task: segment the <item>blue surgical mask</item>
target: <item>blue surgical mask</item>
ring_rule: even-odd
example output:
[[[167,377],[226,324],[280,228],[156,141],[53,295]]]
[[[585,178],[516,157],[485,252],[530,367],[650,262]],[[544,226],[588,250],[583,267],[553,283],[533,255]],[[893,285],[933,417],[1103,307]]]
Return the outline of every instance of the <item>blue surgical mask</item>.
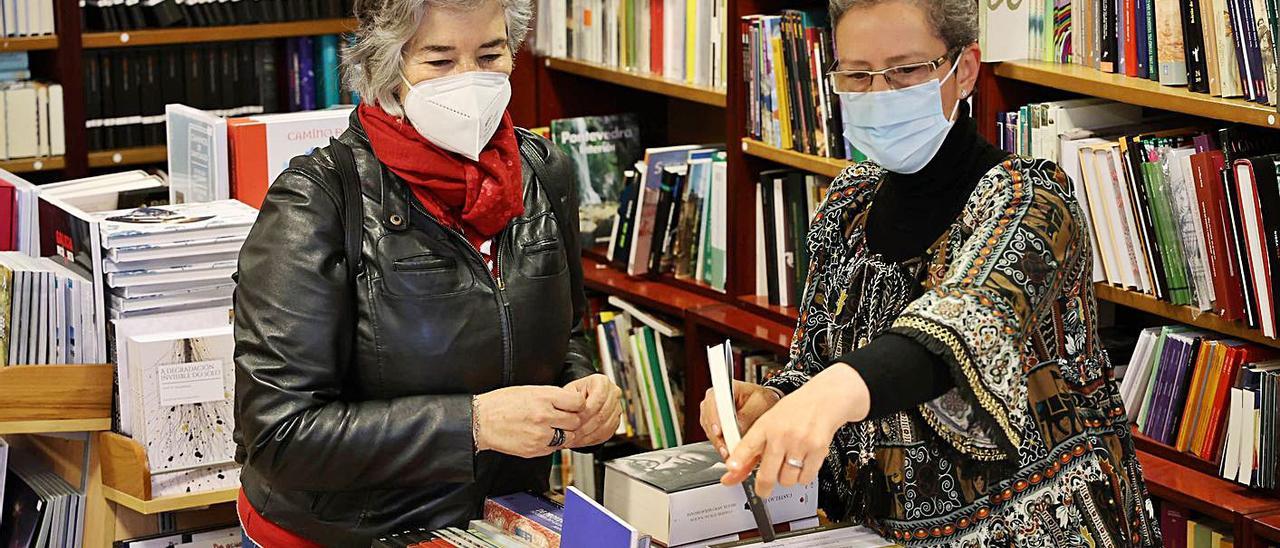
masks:
[[[891,172],[909,174],[919,172],[936,155],[952,126],[959,102],[954,106],[950,117],[943,114],[941,103],[941,85],[955,73],[958,64],[954,63],[952,68],[942,80],[934,80],[903,89],[871,92],[839,92],[843,118],[843,135],[850,144],[873,161]]]

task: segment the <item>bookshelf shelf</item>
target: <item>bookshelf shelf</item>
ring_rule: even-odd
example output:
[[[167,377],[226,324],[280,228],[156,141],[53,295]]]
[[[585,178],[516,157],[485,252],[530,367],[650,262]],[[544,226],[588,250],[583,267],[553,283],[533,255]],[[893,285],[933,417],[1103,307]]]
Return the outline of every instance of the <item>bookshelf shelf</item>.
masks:
[[[249,40],[335,34],[350,32],[355,28],[355,19],[340,18],[278,23],[209,27],[189,27],[113,32],[83,33],[83,47],[87,49],[103,48],[185,44],[194,43]]]
[[[1239,519],[1249,515],[1280,510],[1280,499],[1270,496],[1213,476],[1196,471],[1143,451],[1139,449],[1138,454],[1147,486],[1153,496],[1176,503],[1225,522],[1234,523]]]
[[[1251,519],[1253,534],[1256,538],[1264,540],[1271,543],[1280,543],[1280,512],[1278,512]]]
[[[105,485],[101,488],[105,499],[144,515],[160,514],[158,513],[202,508],[217,504],[234,502],[238,495],[238,488],[235,488],[148,500],[143,500]]]
[[[94,168],[141,165],[167,162],[167,148],[163,146],[151,146],[89,152],[89,166]]]
[[[736,339],[748,342],[761,349],[781,355],[787,355],[794,330],[794,324],[780,323],[729,304],[719,304],[689,311],[690,319],[696,323],[706,327],[715,332],[726,334]]]
[[[0,368],[0,423],[0,434],[67,432],[86,432],[110,429],[111,398],[114,371],[111,365],[19,365]]]
[[[56,35],[47,35],[43,36],[17,37],[0,38],[0,52],[32,51],[41,50],[52,50],[58,48],[58,39]]]
[[[1218,463],[1206,460],[1192,454],[1180,451],[1175,448],[1149,437],[1137,430],[1136,426],[1131,429],[1136,448],[1171,462],[1211,476],[1217,477],[1219,467]]]
[[[742,143],[742,150],[746,154],[813,173],[833,178],[839,175],[850,163],[849,161],[821,157],[775,147],[754,139],[743,138]]]
[[[793,325],[798,321],[798,309],[794,307],[786,307],[770,304],[766,296],[754,295],[739,296],[739,303],[746,307],[750,311],[766,317],[776,322]]]
[[[676,98],[723,108],[727,103],[726,91],[697,86],[660,77],[622,70],[607,66],[582,61],[553,57],[544,57],[544,64],[546,68],[602,81],[631,88]]]
[[[620,297],[643,307],[657,310],[671,315],[682,316],[687,312],[702,307],[719,304],[716,300],[694,292],[679,288],[661,281],[634,278],[584,255],[583,261],[584,283],[588,288]]]
[[[1099,283],[1094,285],[1097,300],[1108,302],[1135,309],[1162,317],[1172,321],[1202,328],[1233,337],[1263,345],[1280,348],[1280,340],[1264,336],[1260,330],[1249,328],[1242,323],[1225,320],[1216,314],[1200,312],[1189,307],[1173,305],[1159,300],[1149,295],[1114,287],[1106,284]]]
[[[1271,128],[1280,127],[1280,116],[1275,108],[1238,99],[1226,99],[1188,91],[1183,87],[1168,87],[1152,81],[1104,72],[1091,68],[1072,64],[1058,64],[1026,60],[999,63],[993,70],[996,76],[1076,93],[1137,105],[1219,120],[1242,123]]]
[[[62,169],[65,165],[65,159],[61,156],[52,156],[48,157],[26,158],[0,161],[0,168],[13,173],[29,173]]]

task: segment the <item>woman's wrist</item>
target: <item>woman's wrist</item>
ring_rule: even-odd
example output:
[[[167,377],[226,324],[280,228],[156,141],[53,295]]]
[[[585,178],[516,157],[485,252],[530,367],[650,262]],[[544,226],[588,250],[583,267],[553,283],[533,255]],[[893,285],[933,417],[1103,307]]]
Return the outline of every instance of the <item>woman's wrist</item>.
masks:
[[[860,422],[868,416],[870,409],[870,394],[867,385],[859,372],[847,363],[837,362],[828,367],[811,381],[818,381],[817,386],[823,386],[839,394],[831,400],[841,402],[842,405],[837,406],[842,422]],[[817,377],[826,377],[819,382]]]

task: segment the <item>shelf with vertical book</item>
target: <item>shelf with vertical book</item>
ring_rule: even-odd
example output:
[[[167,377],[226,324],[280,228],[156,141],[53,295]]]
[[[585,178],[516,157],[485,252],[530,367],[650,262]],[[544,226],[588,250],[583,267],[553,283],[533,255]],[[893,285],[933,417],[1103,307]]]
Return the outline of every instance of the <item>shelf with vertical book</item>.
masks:
[[[1245,533],[1249,528],[1248,518],[1253,515],[1280,511],[1280,499],[1247,488],[1188,468],[1140,449],[1138,455],[1148,490],[1156,498],[1168,501],[1233,525],[1238,533]]]
[[[1276,108],[1240,99],[1229,99],[1189,91],[1184,87],[1165,86],[1153,81],[1105,72],[1080,65],[1021,60],[1003,62],[994,66],[994,76],[1074,93],[1113,100],[1120,102],[1218,120],[1272,128],[1280,127],[1280,116]]]
[[[62,169],[67,164],[64,156],[48,156],[46,157],[39,157],[4,160],[0,161],[0,168],[13,173],[33,173],[45,171],[50,171]]]
[[[82,34],[82,44],[85,49],[166,45],[177,45],[195,43],[282,38],[346,33],[355,29],[356,21],[352,18],[338,18],[275,23],[268,23],[228,26],[164,28],[114,32],[92,32]]]
[[[555,57],[543,57],[543,64],[548,69],[580,76],[652,93],[718,107],[726,107],[727,93],[723,90],[699,86],[658,76],[578,60]]]
[[[1147,294],[1115,287],[1104,283],[1096,283],[1095,294],[1098,300],[1112,303],[1158,316],[1168,320],[1197,327],[1262,345],[1280,348],[1280,339],[1266,337],[1260,330],[1251,328],[1240,322],[1229,321],[1211,312],[1202,312],[1187,306],[1180,306],[1167,303]]]
[[[741,142],[742,149],[745,154],[816,174],[834,178],[840,174],[850,163],[846,160],[827,158],[775,147],[754,139],[744,138]]]

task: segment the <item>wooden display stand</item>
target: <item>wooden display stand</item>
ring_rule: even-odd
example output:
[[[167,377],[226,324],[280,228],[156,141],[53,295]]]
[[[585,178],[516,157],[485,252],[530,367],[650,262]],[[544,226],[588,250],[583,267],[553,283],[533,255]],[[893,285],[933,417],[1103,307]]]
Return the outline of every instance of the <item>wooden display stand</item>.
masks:
[[[97,445],[101,461],[103,487],[106,499],[142,514],[154,514],[165,512],[201,508],[216,504],[232,502],[236,499],[238,488],[234,488],[153,499],[151,490],[152,480],[145,449],[133,439],[111,432],[99,433]]]
[[[21,365],[0,368],[0,423],[0,435],[11,434],[65,432],[86,432],[110,429],[112,399],[113,367],[109,365]]]

